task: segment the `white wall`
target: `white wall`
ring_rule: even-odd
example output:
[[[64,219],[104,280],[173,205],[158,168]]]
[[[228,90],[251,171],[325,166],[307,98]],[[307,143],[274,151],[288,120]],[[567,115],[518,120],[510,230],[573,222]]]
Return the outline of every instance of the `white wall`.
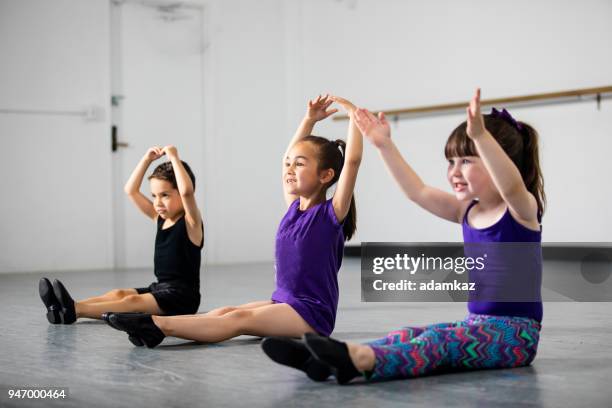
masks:
[[[282,154],[290,136],[286,124],[288,106],[285,52],[285,34],[283,0],[248,1],[238,0],[206,2],[205,12],[209,23],[207,34],[208,47],[205,57],[206,62],[204,88],[208,90],[205,96],[205,170],[206,196],[204,202],[207,241],[205,251],[209,263],[247,262],[273,259],[275,230],[284,212],[280,174]]]
[[[97,121],[86,121],[83,117],[63,115],[19,114],[0,113],[0,135],[2,158],[0,162],[0,183],[2,194],[0,205],[2,244],[0,248],[0,272],[42,270],[112,268],[112,233],[110,124],[108,115],[110,102],[109,27],[109,3],[104,0],[92,0],[85,2],[78,0],[2,0],[0,4],[0,109],[18,109],[56,111],[84,111],[87,106],[96,105],[103,108],[106,116]]]

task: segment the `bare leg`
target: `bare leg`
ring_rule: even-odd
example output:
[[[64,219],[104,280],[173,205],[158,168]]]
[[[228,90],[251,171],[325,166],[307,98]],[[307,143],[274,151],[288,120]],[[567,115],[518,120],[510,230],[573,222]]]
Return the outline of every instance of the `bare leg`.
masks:
[[[89,298],[80,301],[77,303],[85,304],[92,303],[96,303],[120,300],[129,295],[135,295],[139,293],[133,288],[128,288],[126,289],[114,289],[108,292],[103,295]]]
[[[159,314],[163,313],[152,294],[146,293],[125,296],[121,299],[96,303],[89,303],[75,302],[75,309],[77,317],[87,317],[96,319],[100,319],[102,313],[109,312],[139,312],[155,314]]]
[[[290,305],[280,303],[278,304],[265,304],[258,307],[247,309],[238,309],[219,316],[210,316],[203,314],[190,317],[178,316],[153,316],[153,321],[166,336],[172,336],[202,342],[220,342],[241,335],[250,335],[262,337],[267,336],[277,336],[300,337],[305,333],[314,331]]]
[[[221,316],[227,313],[240,309],[252,309],[267,305],[274,304],[270,299],[265,301],[257,301],[244,304],[237,306],[226,306],[214,309],[204,314],[204,315],[209,316]],[[199,316],[197,315],[187,315],[190,316]]]
[[[347,343],[348,351],[354,366],[358,370],[362,372],[369,371],[374,369],[375,361],[375,354],[372,348],[366,345],[351,343]]]

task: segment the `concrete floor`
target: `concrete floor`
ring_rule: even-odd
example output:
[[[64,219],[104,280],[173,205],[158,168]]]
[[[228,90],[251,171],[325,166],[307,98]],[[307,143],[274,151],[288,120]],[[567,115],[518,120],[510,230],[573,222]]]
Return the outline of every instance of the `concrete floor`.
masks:
[[[84,298],[117,287],[146,286],[152,279],[152,272],[143,270],[131,271],[97,271],[36,274],[0,274],[0,295],[3,305],[0,321],[0,406],[149,407],[203,406],[207,407],[266,406],[345,406],[372,407],[411,406],[489,406],[612,407],[612,350],[612,309],[608,303],[545,302],[545,314],[538,355],[532,366],[525,368],[458,373],[381,383],[338,386],[332,380],[322,384],[313,383],[300,373],[274,363],[261,352],[258,339],[244,336],[218,345],[201,345],[172,338],[167,339],[157,349],[135,348],[129,343],[126,336],[97,321],[85,319],[72,326],[55,326],[47,324],[37,292],[38,280],[43,276],[62,279],[75,298]],[[359,261],[347,258],[340,274],[341,300],[334,337],[345,340],[362,341],[376,338],[397,327],[462,319],[465,314],[465,303],[360,303]],[[246,264],[229,267],[208,267],[202,274],[203,301],[199,310],[269,298],[273,283],[273,268],[271,264]],[[7,389],[25,387],[68,387],[69,397],[58,401],[8,400]]]

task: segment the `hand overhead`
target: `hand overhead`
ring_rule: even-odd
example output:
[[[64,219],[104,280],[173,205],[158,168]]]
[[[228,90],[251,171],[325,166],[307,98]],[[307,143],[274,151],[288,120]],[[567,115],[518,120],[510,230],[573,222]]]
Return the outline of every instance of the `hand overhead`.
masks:
[[[390,126],[383,112],[380,112],[377,117],[367,110],[360,108],[355,111],[355,120],[359,129],[368,140],[378,148],[384,147],[391,141],[390,134]]]
[[[480,88],[477,88],[474,95],[470,101],[469,105],[466,109],[467,115],[467,132],[468,136],[472,139],[477,139],[483,135],[486,131],[484,124],[484,120],[481,113],[480,94],[481,93]]]
[[[337,109],[328,109],[330,105],[334,102],[328,94],[323,96],[319,95],[316,99],[308,102],[308,107],[306,117],[314,121],[320,121],[325,119],[339,110]]]

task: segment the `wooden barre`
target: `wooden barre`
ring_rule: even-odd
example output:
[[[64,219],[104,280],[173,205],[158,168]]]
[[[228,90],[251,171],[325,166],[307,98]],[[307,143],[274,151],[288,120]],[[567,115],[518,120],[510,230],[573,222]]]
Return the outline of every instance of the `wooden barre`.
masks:
[[[481,100],[481,106],[500,105],[501,108],[505,105],[560,100],[571,98],[578,98],[589,95],[596,95],[599,101],[602,94],[607,94],[612,93],[612,86],[605,86],[603,87],[588,88],[564,91],[518,96],[501,98],[485,99]],[[468,105],[468,101],[462,102],[426,106],[403,109],[381,111],[390,117],[396,116],[427,114],[438,112],[442,112],[449,113],[449,111],[456,111],[461,109],[465,109]],[[348,115],[339,115],[332,118],[336,121],[348,119]]]

